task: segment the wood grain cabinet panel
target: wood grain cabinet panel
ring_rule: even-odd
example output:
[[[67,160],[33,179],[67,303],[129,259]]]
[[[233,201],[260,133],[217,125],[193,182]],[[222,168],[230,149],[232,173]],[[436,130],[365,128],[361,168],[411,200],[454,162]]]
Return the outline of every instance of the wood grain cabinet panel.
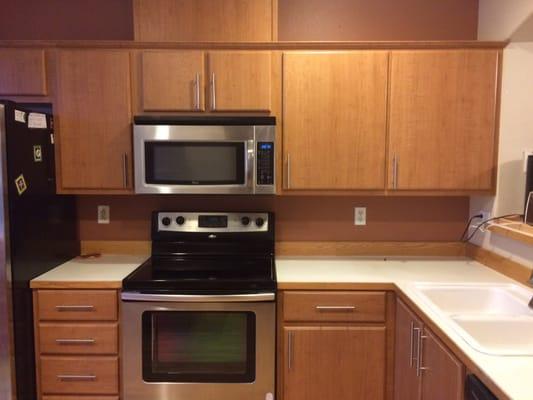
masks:
[[[108,354],[113,355],[118,353],[118,324],[72,323],[39,323],[39,336],[40,350],[41,354]]]
[[[80,399],[80,397],[78,396],[43,396],[41,400],[120,400],[118,396],[84,396]]]
[[[59,144],[59,170],[58,190],[66,189],[73,191],[93,190],[100,191],[108,190],[126,192],[132,189],[132,133],[130,70],[130,57],[128,51],[116,50],[60,50],[57,55],[57,105]]]
[[[283,331],[285,336],[284,357],[284,376],[283,399],[288,400],[320,400],[329,399],[342,400],[365,399],[379,400],[384,399],[385,393],[386,360],[385,347],[386,340],[385,327],[365,327],[330,326],[326,327],[286,327]]]
[[[385,170],[388,64],[388,51],[343,51],[339,52],[288,52],[283,54],[283,124],[285,171],[285,188],[307,190],[383,190],[385,186]]]
[[[422,376],[422,400],[463,400],[464,384],[464,368],[460,361],[438,340],[430,330],[424,328],[424,334],[422,338],[421,372]]]
[[[495,183],[496,121],[497,113],[499,50],[421,50],[417,51],[393,51],[391,57],[389,173],[389,189],[410,190],[491,190]]]
[[[284,297],[285,301],[283,311],[283,319],[286,321],[318,321],[341,322],[384,322],[386,315],[386,299],[385,292],[292,292],[284,292]]]
[[[111,395],[119,393],[119,370],[118,357],[62,357],[42,356],[40,359],[41,368],[40,387],[43,394],[109,394]]]
[[[205,67],[204,63],[205,55],[203,51],[144,51],[142,55],[141,79],[142,83],[142,106],[144,111],[204,111],[204,81]]]
[[[273,40],[275,34],[273,23],[277,15],[273,15],[273,0],[133,0],[135,40],[140,41],[163,42],[167,41],[174,42],[268,42]]]
[[[211,111],[242,111],[269,112],[271,108],[271,52],[259,51],[214,51],[208,53],[208,74],[210,81],[208,90],[210,101],[209,107]]]
[[[38,316],[41,321],[51,320],[64,321],[86,321],[90,320],[111,321],[116,321],[118,317],[117,292],[114,290],[39,290],[37,295],[38,309]]]
[[[0,95],[21,96],[47,96],[46,70],[45,51],[41,49],[0,49]]]

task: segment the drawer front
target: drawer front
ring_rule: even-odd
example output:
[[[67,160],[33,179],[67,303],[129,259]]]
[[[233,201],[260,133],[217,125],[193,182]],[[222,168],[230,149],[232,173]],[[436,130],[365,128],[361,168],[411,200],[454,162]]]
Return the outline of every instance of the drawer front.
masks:
[[[119,388],[119,378],[118,357],[49,357],[43,356],[40,358],[41,366],[41,390],[43,394],[88,394],[117,395]]]
[[[283,317],[285,321],[312,321],[347,322],[381,322],[385,321],[386,311],[386,292],[318,292],[285,292],[283,298]]]
[[[39,330],[40,350],[41,354],[107,354],[114,355],[118,354],[118,323],[105,324],[87,323],[78,324],[66,323],[39,323]]]
[[[58,320],[62,321],[77,320],[87,320],[116,321],[118,311],[117,292],[113,290],[38,290],[38,311],[40,320]]]

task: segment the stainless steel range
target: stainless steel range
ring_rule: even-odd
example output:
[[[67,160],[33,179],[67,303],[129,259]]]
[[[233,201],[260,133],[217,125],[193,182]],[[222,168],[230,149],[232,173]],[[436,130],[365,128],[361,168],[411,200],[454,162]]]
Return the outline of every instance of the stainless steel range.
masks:
[[[275,306],[276,286],[274,256],[274,219],[271,213],[200,213],[154,212],[152,218],[152,257],[124,280],[122,298],[122,380],[124,400],[273,400],[275,391]]]

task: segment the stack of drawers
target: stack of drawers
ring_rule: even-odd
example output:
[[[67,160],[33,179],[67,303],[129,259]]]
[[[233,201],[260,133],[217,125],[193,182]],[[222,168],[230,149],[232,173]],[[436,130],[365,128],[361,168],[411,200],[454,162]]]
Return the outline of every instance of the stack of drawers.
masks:
[[[79,400],[79,395],[84,395],[83,400],[118,400],[119,392],[118,292],[114,290],[35,290],[34,300],[37,376],[40,400]]]

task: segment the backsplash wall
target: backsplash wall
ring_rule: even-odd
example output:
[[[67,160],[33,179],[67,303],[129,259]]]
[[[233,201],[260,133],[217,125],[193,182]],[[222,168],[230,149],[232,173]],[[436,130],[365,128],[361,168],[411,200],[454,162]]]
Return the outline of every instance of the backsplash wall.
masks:
[[[150,240],[150,218],[152,210],[203,211],[273,211],[276,215],[276,240],[281,241],[458,241],[468,219],[469,209],[469,199],[465,197],[373,197],[261,196],[255,197],[233,196],[78,196],[78,208],[80,236],[82,241],[89,240]],[[110,205],[111,224],[97,224],[97,205]],[[367,207],[367,225],[359,227],[354,226],[354,207]]]

